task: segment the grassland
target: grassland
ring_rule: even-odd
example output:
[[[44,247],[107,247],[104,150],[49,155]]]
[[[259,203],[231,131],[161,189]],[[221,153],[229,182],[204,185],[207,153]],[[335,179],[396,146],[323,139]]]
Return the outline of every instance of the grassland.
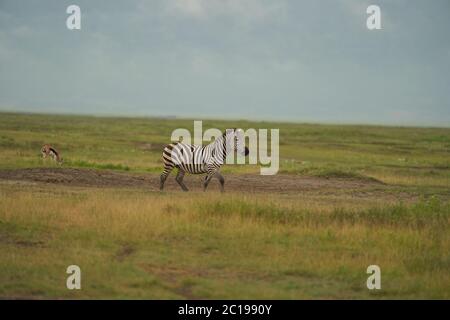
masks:
[[[395,298],[450,298],[450,128],[410,128],[367,126],[344,126],[235,121],[204,121],[204,127],[280,128],[280,174],[295,179],[314,179],[319,187],[294,191],[243,192],[239,189],[228,189],[224,195],[216,191],[183,193],[174,188],[162,193],[141,187],[131,188],[116,186],[74,185],[20,180],[0,179],[0,298],[275,298],[299,299],[304,298]],[[129,118],[103,118],[71,116],[9,114],[0,114],[0,170],[7,171],[29,168],[62,168],[38,158],[41,144],[51,143],[60,150],[65,160],[63,167],[114,171],[133,176],[155,177],[161,168],[160,154],[173,129],[180,127],[192,129],[192,120]],[[382,275],[382,290],[371,291],[366,288],[366,267],[372,264],[380,265]],[[78,264],[82,271],[82,290],[66,290],[66,267],[72,264]],[[225,176],[258,175],[259,166],[229,166],[224,168]],[[346,180],[359,182],[359,186],[345,185]]]

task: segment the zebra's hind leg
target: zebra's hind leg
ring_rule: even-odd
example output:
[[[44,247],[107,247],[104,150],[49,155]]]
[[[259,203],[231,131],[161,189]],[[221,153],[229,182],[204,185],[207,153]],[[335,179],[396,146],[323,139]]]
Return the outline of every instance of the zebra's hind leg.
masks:
[[[172,165],[165,165],[164,168],[164,170],[160,177],[160,190],[162,191],[164,188],[164,184],[168,176],[172,170],[174,166]]]
[[[180,168],[179,167],[177,175],[175,179],[182,189],[184,192],[188,191],[188,188],[186,186],[183,182],[184,174],[185,176],[185,171]]]

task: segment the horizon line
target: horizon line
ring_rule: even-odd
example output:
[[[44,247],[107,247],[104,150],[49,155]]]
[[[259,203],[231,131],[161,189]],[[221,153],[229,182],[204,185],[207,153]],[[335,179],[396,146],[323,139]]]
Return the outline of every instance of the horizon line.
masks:
[[[289,124],[318,125],[345,126],[362,126],[402,128],[417,128],[450,129],[450,125],[446,126],[429,124],[400,124],[371,122],[360,122],[332,121],[307,119],[303,121],[299,119],[294,120],[280,119],[256,118],[243,118],[220,116],[207,116],[201,119],[194,117],[171,115],[160,115],[156,114],[152,115],[138,114],[106,113],[108,112],[98,113],[79,113],[47,111],[38,112],[40,111],[15,110],[3,109],[0,108],[0,114],[14,114],[50,116],[75,116],[84,117],[107,118],[152,119],[179,120],[187,120],[218,121],[236,121],[259,122],[269,122]]]

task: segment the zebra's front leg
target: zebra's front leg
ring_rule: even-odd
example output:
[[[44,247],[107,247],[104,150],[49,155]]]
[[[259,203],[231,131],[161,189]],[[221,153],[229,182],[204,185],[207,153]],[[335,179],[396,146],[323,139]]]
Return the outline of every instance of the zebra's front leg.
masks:
[[[215,176],[216,176],[220,183],[221,191],[222,192],[224,192],[224,178],[221,174],[220,172],[216,172]]]
[[[204,190],[205,192],[207,188],[209,184],[209,183],[214,176],[218,173],[219,166],[218,166],[214,164],[211,164],[207,166],[207,176],[205,177],[204,186]]]
[[[209,183],[214,175],[215,173],[210,174],[209,172],[208,174],[205,178],[204,183],[204,190],[205,192],[207,188],[209,184]]]
[[[185,171],[181,169],[179,169],[177,174],[176,178],[175,178],[178,184],[179,184],[183,191],[188,191],[188,189],[183,182],[184,174],[185,176]]]

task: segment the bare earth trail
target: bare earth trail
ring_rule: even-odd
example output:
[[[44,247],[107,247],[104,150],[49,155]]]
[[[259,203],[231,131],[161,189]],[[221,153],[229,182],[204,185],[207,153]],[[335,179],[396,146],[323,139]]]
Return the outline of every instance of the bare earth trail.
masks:
[[[388,192],[396,188],[375,181],[358,179],[309,177],[283,174],[264,176],[256,174],[225,174],[225,190],[229,192],[262,193],[299,194],[338,195],[344,193],[350,194],[354,197],[373,198],[381,197],[411,199],[411,194],[403,194]],[[159,191],[159,174],[126,173],[106,170],[63,168],[32,168],[30,169],[0,170],[0,182],[19,183],[27,182],[84,187],[113,188],[144,188],[150,191]],[[202,191],[202,181],[205,176],[187,175],[184,180],[190,191]],[[174,178],[176,174],[172,174],[166,182],[165,191],[171,191],[182,192]],[[219,190],[219,183],[213,179],[208,189],[210,192]]]

